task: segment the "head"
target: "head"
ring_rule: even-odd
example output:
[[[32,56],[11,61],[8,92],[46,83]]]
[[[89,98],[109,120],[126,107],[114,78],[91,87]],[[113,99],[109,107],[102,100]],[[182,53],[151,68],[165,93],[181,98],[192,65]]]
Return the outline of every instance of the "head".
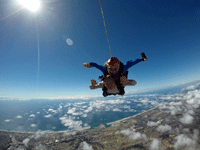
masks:
[[[115,57],[111,57],[107,62],[107,69],[109,74],[117,74],[119,70],[120,65],[120,61]]]

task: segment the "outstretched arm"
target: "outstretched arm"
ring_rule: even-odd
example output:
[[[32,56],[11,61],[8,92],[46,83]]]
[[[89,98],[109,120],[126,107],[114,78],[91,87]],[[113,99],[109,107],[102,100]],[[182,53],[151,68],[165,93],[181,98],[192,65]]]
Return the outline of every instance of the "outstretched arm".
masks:
[[[141,59],[136,59],[134,60],[129,61],[126,63],[127,64],[123,66],[123,72],[125,73],[128,69],[134,65],[139,64],[137,63],[144,61]]]
[[[103,88],[103,82],[101,82],[97,83],[96,80],[92,79],[91,80],[91,85],[89,86],[91,90],[92,89]]]
[[[144,53],[143,51],[141,54],[142,58],[141,59],[137,59],[133,60],[127,62],[126,65],[123,66],[123,72],[125,73],[128,69],[134,65],[135,65],[140,62],[148,60],[148,59]]]
[[[83,66],[87,68],[89,68],[94,67],[102,71],[104,75],[105,70],[104,66],[102,66],[92,62],[89,63],[84,63]]]

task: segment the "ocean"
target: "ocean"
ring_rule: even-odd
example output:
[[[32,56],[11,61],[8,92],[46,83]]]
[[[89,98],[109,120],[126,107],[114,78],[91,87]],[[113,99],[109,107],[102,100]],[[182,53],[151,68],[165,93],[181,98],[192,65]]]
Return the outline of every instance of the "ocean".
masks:
[[[78,129],[82,129],[86,127],[94,128],[100,126],[98,125],[103,124],[106,126],[107,123],[112,122],[128,117],[135,115],[142,112],[146,111],[155,107],[161,103],[166,103],[177,96],[177,94],[181,94],[183,89],[192,85],[186,84],[188,85],[183,85],[150,92],[136,94],[128,94],[124,96],[113,96],[105,98],[104,97],[100,97],[88,99],[78,99],[68,100],[64,99],[56,100],[39,99],[27,100],[10,100],[8,99],[4,100],[0,100],[0,130],[12,131],[27,132],[34,132],[47,130],[52,131],[61,131]]]

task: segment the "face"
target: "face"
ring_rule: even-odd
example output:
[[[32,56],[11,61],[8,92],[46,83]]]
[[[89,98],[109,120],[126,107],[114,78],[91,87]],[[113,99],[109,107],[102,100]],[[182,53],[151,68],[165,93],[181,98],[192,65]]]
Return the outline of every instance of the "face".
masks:
[[[107,70],[108,68],[108,73],[111,74],[115,75],[116,74],[118,73],[119,69],[119,63],[115,63],[114,65],[108,65]]]

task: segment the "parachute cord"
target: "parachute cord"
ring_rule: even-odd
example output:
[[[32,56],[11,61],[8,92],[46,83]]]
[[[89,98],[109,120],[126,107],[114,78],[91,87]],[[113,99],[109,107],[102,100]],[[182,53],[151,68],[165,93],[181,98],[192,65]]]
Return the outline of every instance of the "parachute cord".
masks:
[[[107,30],[104,16],[103,11],[102,5],[101,4],[101,0],[99,0],[101,11],[104,24],[106,34],[107,38],[107,40],[110,52],[111,58],[112,56],[111,49],[109,40]]]

